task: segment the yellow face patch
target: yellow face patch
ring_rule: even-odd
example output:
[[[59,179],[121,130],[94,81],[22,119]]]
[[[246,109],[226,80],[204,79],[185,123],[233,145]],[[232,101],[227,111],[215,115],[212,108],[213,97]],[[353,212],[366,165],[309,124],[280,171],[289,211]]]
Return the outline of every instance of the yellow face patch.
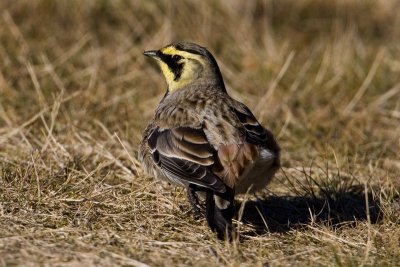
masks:
[[[159,65],[164,76],[166,80],[169,88],[172,81],[173,83],[175,76],[174,74],[166,63],[160,60],[158,60]]]
[[[201,72],[204,67],[205,63],[203,58],[199,55],[184,51],[178,50],[173,46],[169,46],[161,49],[160,51],[162,54],[171,56],[178,55],[182,57],[178,62],[183,65],[180,76],[177,80],[173,71],[167,63],[160,58],[159,57],[157,61],[167,82],[169,91],[175,91],[182,88],[186,85],[194,81],[200,76]]]
[[[173,46],[169,46],[162,48],[160,51],[164,54],[173,55],[178,53],[176,52],[180,52]]]

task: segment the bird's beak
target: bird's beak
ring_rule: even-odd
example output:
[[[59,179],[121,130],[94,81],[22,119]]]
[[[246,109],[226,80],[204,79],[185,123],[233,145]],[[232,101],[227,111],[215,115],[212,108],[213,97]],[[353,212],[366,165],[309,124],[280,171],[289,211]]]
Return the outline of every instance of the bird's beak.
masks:
[[[149,57],[157,59],[160,58],[159,54],[161,53],[157,50],[150,50],[152,51],[147,51],[143,52],[144,55]]]

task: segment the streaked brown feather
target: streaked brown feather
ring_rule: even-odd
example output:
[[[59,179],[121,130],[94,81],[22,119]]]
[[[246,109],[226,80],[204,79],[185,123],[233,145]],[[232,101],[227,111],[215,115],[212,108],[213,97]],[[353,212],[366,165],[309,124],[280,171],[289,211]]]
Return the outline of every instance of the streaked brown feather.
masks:
[[[200,144],[190,143],[183,139],[177,138],[174,132],[178,130],[183,131],[179,128],[175,128],[170,130],[164,130],[164,133],[160,132],[157,136],[157,140],[153,147],[155,147],[159,153],[161,153],[167,156],[187,160],[202,165],[208,166],[214,164],[213,155],[213,148],[207,143]],[[203,136],[202,138],[201,129],[196,129],[199,131],[197,139],[198,141],[201,138],[206,139]],[[194,130],[191,134],[194,135]]]
[[[218,170],[215,170],[215,172],[226,184],[232,188],[234,188],[237,183],[239,178],[244,172],[249,164],[255,160],[258,155],[258,151],[256,146],[248,143],[244,143],[242,144],[237,144],[223,145],[219,147],[218,152],[218,158],[221,165],[222,169]]]
[[[180,128],[176,128],[173,130],[173,134],[178,138],[194,144],[208,144],[208,141],[204,135],[201,135],[194,129],[186,127],[178,127]]]
[[[201,128],[195,129],[196,128],[179,127],[171,129],[166,129],[162,130],[157,127],[149,134],[148,143],[151,155],[155,163],[169,180],[178,182],[182,184],[187,184],[192,183],[206,187],[221,193],[226,191],[225,185],[216,175],[211,172],[211,167],[215,162],[214,156],[215,152],[214,148],[207,142],[201,141],[206,139],[204,132]],[[189,132],[191,137],[198,143],[190,143],[184,137],[184,132]]]

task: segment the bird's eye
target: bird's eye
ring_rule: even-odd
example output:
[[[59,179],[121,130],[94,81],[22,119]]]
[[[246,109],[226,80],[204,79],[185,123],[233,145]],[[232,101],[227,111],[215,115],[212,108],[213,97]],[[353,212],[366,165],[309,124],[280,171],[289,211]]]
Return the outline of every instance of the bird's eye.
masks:
[[[173,58],[174,61],[180,61],[178,60],[182,59],[182,57],[178,55],[174,55]]]

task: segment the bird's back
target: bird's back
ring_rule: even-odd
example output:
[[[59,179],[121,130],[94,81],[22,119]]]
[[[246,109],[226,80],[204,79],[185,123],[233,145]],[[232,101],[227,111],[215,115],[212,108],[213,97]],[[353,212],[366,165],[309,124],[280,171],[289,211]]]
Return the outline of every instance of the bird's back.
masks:
[[[246,193],[249,188],[253,192],[263,189],[272,177],[279,166],[279,148],[270,132],[260,125],[248,108],[243,104],[233,99],[226,93],[211,87],[207,89],[203,87],[200,91],[195,87],[191,87],[178,91],[166,96],[161,102],[151,123],[144,135],[148,135],[156,128],[163,130],[185,127],[203,131],[212,156],[213,164],[205,166],[225,184],[235,189],[236,193]],[[147,144],[141,143],[141,154],[148,155],[152,154],[144,150],[152,150]],[[152,175],[160,172],[156,167],[152,166],[147,168]],[[182,181],[175,179],[169,179],[172,183],[183,185]],[[156,176],[169,177],[163,173]],[[152,164],[153,160],[148,160],[148,165]],[[149,138],[144,136],[144,142]],[[199,148],[193,146],[194,150]],[[195,151],[192,155],[196,155]]]

